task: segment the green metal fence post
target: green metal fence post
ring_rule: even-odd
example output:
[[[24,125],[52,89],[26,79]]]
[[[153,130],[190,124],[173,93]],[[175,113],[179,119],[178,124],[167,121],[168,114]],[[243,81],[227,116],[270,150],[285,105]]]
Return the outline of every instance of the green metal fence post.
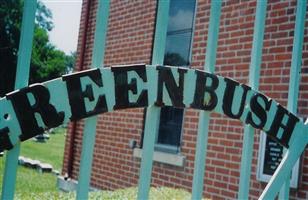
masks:
[[[143,145],[143,149],[139,176],[139,180],[138,195],[137,199],[141,200],[148,199],[149,190],[150,190],[151,177],[153,162],[153,156],[154,150],[155,140],[158,130],[158,126],[160,114],[160,108],[155,106],[149,106],[147,110],[144,133]],[[159,0],[158,3],[157,15],[156,19],[155,34],[153,50],[152,64],[155,65],[159,64],[163,64],[165,47],[167,30],[168,24],[168,20],[170,1],[168,0]]]
[[[20,40],[19,44],[17,64],[15,85],[15,89],[19,89],[28,85],[30,64],[31,55],[32,49],[32,45],[34,29],[35,15],[37,4],[36,0],[28,0],[24,1],[24,5],[22,23]],[[16,179],[17,170],[19,153],[20,153],[20,144],[17,144],[13,149],[7,152],[5,166],[3,181],[2,192],[1,199],[14,199],[14,194]]]
[[[87,199],[90,185],[91,171],[92,168],[93,154],[95,142],[96,128],[98,116],[96,116],[85,119],[85,125],[83,134],[82,147],[79,175],[76,199]],[[101,67],[104,62],[104,58],[106,38],[108,25],[109,12],[110,2],[109,0],[100,0],[97,10],[96,19],[96,23],[94,39],[94,44],[92,56],[92,61],[91,66],[92,68]]]
[[[204,181],[205,164],[206,158],[207,147],[208,139],[208,132],[210,116],[209,117],[210,112],[200,111],[198,125],[197,141],[196,148],[196,152],[194,164],[193,184],[192,191],[192,199],[201,199],[202,197]],[[206,52],[206,58],[205,62],[204,69],[209,72],[214,73],[215,69],[217,48],[219,31],[220,20],[221,8],[221,3],[223,3],[219,0],[217,1],[212,1],[211,5],[209,26],[208,30],[208,34]]]
[[[293,143],[290,147],[284,156],[282,160],[280,165],[279,165],[270,181],[259,198],[261,200],[275,199],[276,196],[280,189],[283,185],[286,179],[287,176],[289,180],[289,176],[294,165],[305,148],[307,144],[307,124],[306,122],[306,127],[301,127],[296,130],[296,139],[295,137]]]
[[[261,1],[257,1],[257,4],[254,27],[253,44],[251,53],[251,57],[249,79],[249,84],[253,89],[258,90],[259,85],[260,69],[261,64],[262,60],[262,53],[264,33],[265,20],[266,16],[267,0],[263,0]],[[239,188],[238,199],[248,199],[249,191],[251,170],[251,166],[253,147],[254,132],[254,128],[249,125],[245,125],[244,130],[243,142],[242,151],[242,155],[240,172],[240,179]]]
[[[296,20],[295,25],[294,38],[293,43],[292,56],[290,72],[289,90],[288,95],[288,102],[287,106],[288,110],[294,114],[298,113],[297,112],[297,104],[299,91],[300,73],[302,62],[301,64],[302,57],[302,53],[304,34],[305,23],[306,7],[306,0],[298,0],[297,3]],[[286,180],[279,194],[279,199],[289,199],[289,195],[290,179],[291,174],[287,176],[286,175]]]
[[[279,195],[279,199],[289,199],[289,182],[291,170],[305,147],[307,143],[307,138],[304,134],[305,128],[299,128],[296,133],[297,133],[297,137],[290,148],[286,152],[284,157],[269,183],[265,189],[259,199],[274,199],[277,193],[281,186],[283,187]],[[288,99],[288,103],[287,107],[290,112],[296,113],[297,106],[297,102],[299,90],[300,74],[301,61],[302,57],[302,49],[304,34],[305,23],[306,9],[307,0],[298,0],[297,5],[295,27],[293,45],[291,66],[290,73],[290,79]]]

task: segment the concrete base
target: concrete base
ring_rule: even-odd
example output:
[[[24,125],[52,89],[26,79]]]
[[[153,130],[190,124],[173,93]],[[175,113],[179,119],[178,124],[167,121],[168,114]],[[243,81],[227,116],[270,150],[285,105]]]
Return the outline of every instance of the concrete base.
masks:
[[[78,182],[75,180],[69,178],[65,178],[62,176],[58,176],[57,179],[57,185],[58,189],[59,189],[65,192],[72,192],[77,190],[77,188]],[[90,187],[89,191],[99,191],[101,190],[93,187]]]
[[[67,179],[62,176],[58,176],[57,179],[57,185],[58,189],[59,189],[65,192],[69,192],[76,191],[77,186],[78,182],[75,180],[69,178]]]
[[[185,156],[177,154],[168,153],[156,151],[154,151],[153,160],[154,161],[166,164],[172,165],[174,166],[183,167],[185,163]],[[134,148],[133,151],[133,157],[140,158],[142,157],[142,149],[138,148]]]

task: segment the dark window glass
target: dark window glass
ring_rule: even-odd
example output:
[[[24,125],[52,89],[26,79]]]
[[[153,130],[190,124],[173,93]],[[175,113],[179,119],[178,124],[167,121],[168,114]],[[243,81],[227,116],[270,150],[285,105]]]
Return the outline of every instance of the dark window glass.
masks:
[[[165,52],[164,64],[168,65],[181,66],[189,66],[190,56],[191,42],[192,38],[193,26],[195,7],[195,0],[171,0],[170,4],[169,19],[168,23],[166,43]]]
[[[269,175],[273,175],[274,173],[281,161],[283,156],[283,146],[282,146],[273,140],[269,137],[266,137],[265,153],[264,160],[264,164],[263,173]]]
[[[164,60],[164,65],[181,66],[188,66],[190,63],[190,57],[192,36],[195,7],[195,0],[171,0],[170,4],[169,19],[167,33],[165,53]],[[179,151],[179,147],[181,142],[181,137],[183,117],[183,109],[179,109],[171,107],[163,107],[161,111],[159,127],[159,133],[158,135],[156,149],[171,152],[175,152]]]
[[[178,146],[180,145],[181,134],[183,115],[183,109],[179,109],[171,107],[167,106],[169,107],[163,107],[161,111],[160,119],[159,134],[158,138],[157,143],[161,144],[165,144],[169,145]]]

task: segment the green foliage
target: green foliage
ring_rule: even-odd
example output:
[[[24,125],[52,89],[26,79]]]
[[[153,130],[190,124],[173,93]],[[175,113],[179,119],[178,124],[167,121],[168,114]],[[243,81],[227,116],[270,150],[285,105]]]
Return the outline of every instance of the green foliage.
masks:
[[[37,26],[35,29],[34,36],[32,55],[31,61],[30,76],[30,83],[41,82],[56,78],[64,74],[68,71],[68,68],[72,68],[74,61],[74,56],[72,55],[68,56],[62,51],[56,49],[54,45],[52,45],[49,41],[47,30]]]
[[[52,30],[54,26],[52,20],[52,13],[42,2],[38,1],[37,6],[37,10],[35,18],[36,22],[37,25],[45,30],[51,31]]]
[[[17,0],[7,0],[1,1],[0,8],[0,96],[12,90],[14,86],[15,75],[16,69],[17,60],[16,59],[19,40],[21,21],[22,4]]]
[[[74,60],[74,55],[67,56],[61,51],[56,49],[56,47],[49,42],[48,33],[53,28],[52,17],[52,13],[40,0],[38,3],[35,21],[35,26],[31,61],[30,78],[29,82],[31,83],[44,81],[61,76],[62,75],[71,70]],[[19,43],[20,31],[23,8],[23,0],[3,0],[0,5],[0,97],[13,90],[15,80],[17,59],[17,55]]]
[[[76,50],[75,52],[71,52],[71,53],[68,57],[67,55],[66,59],[67,73],[69,73],[73,72],[74,68],[77,55],[77,54]]]

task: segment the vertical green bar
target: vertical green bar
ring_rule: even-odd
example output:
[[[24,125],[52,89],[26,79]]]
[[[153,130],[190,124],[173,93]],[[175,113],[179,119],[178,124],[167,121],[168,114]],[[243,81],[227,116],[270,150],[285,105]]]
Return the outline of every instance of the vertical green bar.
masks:
[[[28,85],[29,75],[30,62],[32,49],[32,45],[34,29],[35,15],[37,3],[36,0],[28,0],[24,1],[24,5],[22,23],[20,40],[19,44],[17,65],[15,85],[15,89],[19,89]],[[17,144],[13,149],[7,152],[6,158],[4,175],[3,179],[2,194],[1,199],[14,199],[14,194],[16,179],[17,170],[18,162],[18,158],[20,151],[20,144]]]
[[[151,177],[153,162],[153,157],[155,141],[156,136],[158,132],[158,128],[160,113],[160,108],[155,106],[150,106],[147,111],[145,123],[145,127],[143,143],[143,149],[139,176],[139,180],[138,195],[137,199],[142,200],[148,199],[151,181]],[[156,19],[155,34],[153,50],[152,65],[163,64],[165,48],[166,38],[168,23],[170,0],[159,0],[158,3],[157,15]]]
[[[267,0],[263,0],[261,1],[257,1],[257,5],[254,26],[253,44],[252,46],[250,67],[249,80],[249,84],[253,89],[258,90],[259,85],[260,69],[261,64],[262,60],[262,53],[264,33],[265,22],[266,16]],[[251,165],[253,148],[254,132],[254,128],[248,125],[245,125],[244,130],[242,153],[240,173],[240,179],[239,188],[238,199],[248,199],[249,193],[250,181],[251,169]]]
[[[194,200],[202,198],[204,179],[205,165],[207,148],[208,138],[208,132],[210,116],[209,117],[209,112],[200,111],[199,117],[196,150],[194,165],[193,183],[192,190],[192,199]],[[215,69],[217,48],[219,31],[220,20],[221,10],[221,0],[212,1],[211,5],[209,26],[208,33],[206,52],[206,58],[205,62],[204,69],[209,72],[214,73]]]
[[[297,3],[296,20],[295,25],[294,38],[293,43],[292,56],[290,72],[290,76],[288,96],[288,102],[287,106],[288,110],[294,114],[298,113],[297,112],[297,105],[299,90],[300,74],[302,57],[302,53],[304,34],[305,23],[306,5],[306,0],[298,0]],[[290,174],[286,176],[286,180],[283,186],[280,191],[279,195],[279,199],[289,199],[289,195],[290,179],[291,174]]]
[[[168,26],[169,10],[170,4],[170,0],[159,0],[158,3],[157,1],[158,5],[156,20],[154,42],[153,47],[152,60],[151,64],[154,65],[162,65],[164,60],[164,56],[166,43],[167,30]]]
[[[109,12],[110,4],[110,0],[99,0],[99,3],[96,16],[96,23],[94,39],[94,45],[92,55],[92,68],[102,67],[104,63],[105,48],[106,42],[107,33],[108,25]]]
[[[302,54],[304,35],[305,23],[306,7],[307,1],[305,0],[298,0],[297,3],[296,18],[294,36],[292,54],[292,56],[290,74],[289,90],[288,97],[288,103],[287,107],[289,111],[293,112],[295,114],[297,111],[297,105],[299,90],[300,74],[302,62]]]
[[[98,116],[96,116],[85,119],[85,123],[83,135],[82,146],[81,159],[80,164],[79,177],[77,189],[77,194],[76,199],[81,199],[79,200],[87,199],[90,185],[91,171],[92,168],[93,154],[95,142],[96,128]],[[106,39],[108,24],[109,13],[110,1],[108,0],[100,0],[98,6],[96,17],[96,23],[94,39],[94,44],[92,56],[92,68],[98,67],[102,66],[104,62],[104,58]]]
[[[287,177],[291,177],[289,176],[294,165],[304,150],[307,144],[307,133],[305,127],[300,127],[300,128],[296,130],[296,137],[288,150],[282,160],[280,165],[278,167],[273,176],[270,180],[263,192],[259,198],[261,200],[275,199],[276,196],[279,191],[279,190],[283,185]]]

